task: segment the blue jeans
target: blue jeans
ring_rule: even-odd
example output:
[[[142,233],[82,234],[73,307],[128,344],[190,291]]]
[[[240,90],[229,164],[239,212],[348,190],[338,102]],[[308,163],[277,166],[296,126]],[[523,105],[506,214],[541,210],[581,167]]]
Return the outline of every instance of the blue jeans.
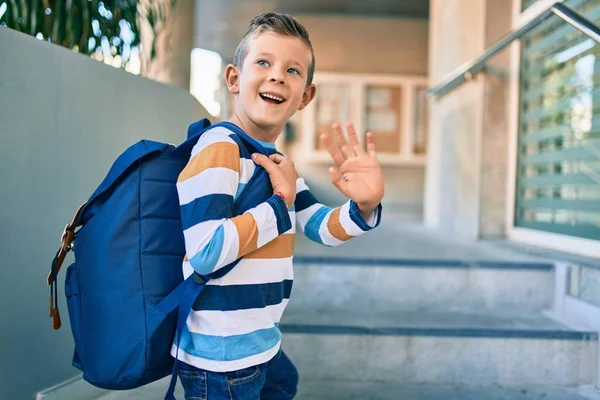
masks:
[[[179,361],[178,375],[183,387],[186,400],[284,400],[293,399],[297,391],[298,375],[296,368],[286,355],[280,350],[269,362],[237,371],[220,373],[202,370]]]

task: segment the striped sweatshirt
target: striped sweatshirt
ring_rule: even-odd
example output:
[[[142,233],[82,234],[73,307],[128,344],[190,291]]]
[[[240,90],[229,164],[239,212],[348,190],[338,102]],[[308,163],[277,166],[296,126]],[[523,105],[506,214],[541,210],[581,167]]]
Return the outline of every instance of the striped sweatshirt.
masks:
[[[279,196],[273,195],[241,215],[232,215],[233,203],[243,191],[255,189],[246,186],[257,169],[245,147],[238,144],[240,136],[265,149],[270,155],[276,152],[274,145],[252,139],[236,126],[230,123],[212,128],[203,134],[193,149],[189,162],[180,175],[177,184],[185,242],[186,256],[183,261],[183,271],[186,278],[195,272],[204,275],[215,273],[239,260],[231,270],[221,277],[210,279],[197,299],[187,320],[177,358],[200,369],[218,372],[234,371],[267,362],[278,352],[281,344],[280,320],[290,297],[293,275],[292,265],[296,231],[302,232],[313,241],[329,246],[338,245],[379,225],[381,210],[377,209],[368,221],[364,220],[354,202],[349,201],[340,207],[332,209],[317,202],[301,177],[297,181],[297,197],[294,205],[289,211]],[[175,357],[178,348],[174,343],[170,353]]]

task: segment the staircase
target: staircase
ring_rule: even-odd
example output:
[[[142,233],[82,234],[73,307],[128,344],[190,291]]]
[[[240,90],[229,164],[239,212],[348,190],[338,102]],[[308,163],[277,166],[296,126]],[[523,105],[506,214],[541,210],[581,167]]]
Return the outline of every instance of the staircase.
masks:
[[[382,225],[380,229],[335,249],[320,248],[299,237],[295,269],[295,280],[290,304],[280,325],[284,335],[283,348],[298,367],[301,378],[300,399],[554,399],[599,398],[594,389],[598,352],[598,334],[585,328],[573,329],[547,318],[543,312],[552,308],[554,288],[554,264],[485,243],[469,244],[447,239],[418,227]]]
[[[298,237],[294,285],[289,306],[280,325],[283,332],[283,348],[298,368],[301,379],[298,400],[373,399],[432,400],[511,400],[515,399],[576,400],[600,398],[594,387],[598,356],[598,333],[583,327],[573,329],[547,318],[544,311],[552,308],[554,288],[554,265],[546,260],[533,257],[491,244],[462,242],[430,232],[418,226],[384,223],[378,229],[337,248],[328,248],[314,244],[302,237]],[[134,391],[105,394],[103,400],[132,399],[162,399],[168,382],[164,380]]]

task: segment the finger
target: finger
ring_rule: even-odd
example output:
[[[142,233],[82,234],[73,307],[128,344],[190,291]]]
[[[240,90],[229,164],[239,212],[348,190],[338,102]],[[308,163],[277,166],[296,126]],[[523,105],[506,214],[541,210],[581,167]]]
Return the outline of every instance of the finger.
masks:
[[[354,153],[344,137],[340,124],[336,123],[332,125],[332,129],[338,146],[341,150],[346,159],[354,156]]]
[[[252,155],[252,157],[253,161],[258,165],[263,167],[269,174],[273,172],[274,172],[277,167],[277,165],[270,159],[264,155],[256,153]]]
[[[342,177],[340,173],[336,168],[332,167],[329,168],[329,169],[331,181],[339,190],[340,187],[343,183]]]
[[[368,155],[372,157],[375,157],[376,155],[375,146],[374,135],[370,132],[368,132],[367,135],[367,147]]]
[[[353,150],[356,155],[362,155],[365,153],[361,145],[357,135],[354,127],[352,123],[348,123],[347,128],[349,136],[349,140]]]
[[[286,157],[283,156],[278,154],[274,154],[269,157],[275,164],[279,164],[285,160],[286,160]]]
[[[338,167],[344,163],[346,158],[340,150],[336,144],[331,138],[329,134],[326,133],[321,136],[321,139],[326,147],[333,160]]]

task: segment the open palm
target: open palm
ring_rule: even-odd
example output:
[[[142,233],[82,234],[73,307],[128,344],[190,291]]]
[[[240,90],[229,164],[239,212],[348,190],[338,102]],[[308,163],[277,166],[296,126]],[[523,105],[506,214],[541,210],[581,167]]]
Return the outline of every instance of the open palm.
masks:
[[[333,124],[333,137],[328,133],[324,133],[321,137],[337,167],[330,168],[331,181],[341,192],[360,206],[373,209],[380,203],[384,193],[383,177],[381,167],[375,151],[375,146],[372,133],[367,133],[367,151],[364,150],[359,141],[352,123],[347,125],[349,142],[345,139],[341,128],[339,124]]]

